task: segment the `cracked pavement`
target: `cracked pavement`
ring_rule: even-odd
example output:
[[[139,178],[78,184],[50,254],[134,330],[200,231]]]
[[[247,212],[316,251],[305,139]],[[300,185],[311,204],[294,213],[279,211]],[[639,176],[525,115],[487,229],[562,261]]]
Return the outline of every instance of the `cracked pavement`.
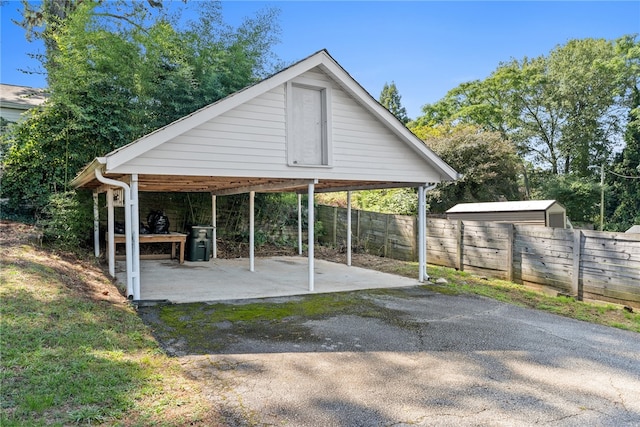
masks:
[[[565,426],[640,426],[640,334],[573,320],[476,296],[447,296],[412,287],[405,295],[371,295],[375,305],[398,312],[402,322],[348,315],[309,320],[296,320],[308,329],[310,338],[291,341],[270,338],[279,335],[277,330],[260,337],[232,336],[227,347],[215,354],[186,354],[179,357],[186,371],[201,381],[213,403],[222,409],[226,425],[235,426],[263,425],[296,426],[481,426],[542,425]]]

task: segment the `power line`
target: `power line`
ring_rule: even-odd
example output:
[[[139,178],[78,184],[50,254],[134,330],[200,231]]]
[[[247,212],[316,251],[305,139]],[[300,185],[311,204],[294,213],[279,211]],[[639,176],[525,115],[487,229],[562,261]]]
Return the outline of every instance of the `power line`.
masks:
[[[628,176],[617,173],[610,170],[604,170],[607,172],[622,178],[629,179],[640,179],[640,176]]]

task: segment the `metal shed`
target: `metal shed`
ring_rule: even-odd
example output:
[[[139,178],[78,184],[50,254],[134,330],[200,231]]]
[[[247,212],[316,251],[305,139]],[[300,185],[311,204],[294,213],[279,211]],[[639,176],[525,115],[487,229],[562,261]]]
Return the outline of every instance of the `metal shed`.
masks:
[[[458,220],[462,220],[481,221],[543,226],[561,228],[566,228],[566,211],[564,207],[555,200],[532,200],[528,201],[489,202],[479,203],[464,203],[458,204],[446,211],[447,219]]]
[[[139,192],[206,192],[212,195],[213,226],[216,226],[215,210],[216,197],[234,194],[250,193],[249,271],[254,272],[253,196],[257,192],[291,192],[308,195],[308,235],[313,236],[313,201],[315,192],[348,191],[361,189],[418,187],[420,243],[419,281],[423,281],[426,274],[426,233],[425,192],[439,182],[457,180],[458,174],[359,85],[326,51],[322,50],[270,77],[218,101],[95,160],[84,168],[72,183],[74,187],[94,190],[94,233],[98,236],[98,193],[107,192],[109,260],[113,259],[114,236],[113,195],[115,189],[121,189],[126,223],[124,240],[126,248],[127,295],[138,301],[145,292],[141,277],[138,227],[131,224],[139,224]],[[308,243],[308,272],[309,292],[314,290],[313,237]],[[114,275],[114,266],[110,262],[109,271]]]

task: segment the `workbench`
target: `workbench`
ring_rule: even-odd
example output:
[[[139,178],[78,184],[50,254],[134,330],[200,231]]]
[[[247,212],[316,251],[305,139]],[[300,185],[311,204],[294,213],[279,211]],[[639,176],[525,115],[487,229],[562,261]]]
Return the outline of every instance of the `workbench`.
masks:
[[[173,232],[166,234],[139,234],[139,244],[148,243],[172,243],[171,258],[172,259],[176,258],[176,244],[179,244],[179,260],[180,264],[184,264],[184,257],[187,234]],[[125,234],[114,234],[114,245],[125,243]],[[140,259],[157,259],[159,258],[158,254],[148,254],[144,255],[140,254]],[[160,255],[160,257],[166,257],[166,255]],[[107,257],[109,252],[107,247]]]

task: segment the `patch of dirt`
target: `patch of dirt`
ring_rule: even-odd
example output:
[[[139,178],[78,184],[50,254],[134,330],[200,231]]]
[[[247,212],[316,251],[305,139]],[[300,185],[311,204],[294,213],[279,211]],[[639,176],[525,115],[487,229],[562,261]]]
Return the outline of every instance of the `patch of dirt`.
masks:
[[[246,242],[239,242],[228,240],[224,240],[218,239],[217,244],[217,256],[222,259],[245,258],[249,258],[249,244]],[[255,256],[260,257],[283,256],[292,256],[297,254],[297,248],[285,246],[280,246],[272,244],[255,245]]]
[[[66,287],[73,292],[95,301],[104,301],[116,304],[122,304],[128,302],[113,281],[109,280],[102,267],[96,261],[80,260],[75,255],[66,253],[56,253],[41,247],[41,232],[36,226],[5,220],[0,220],[0,259],[3,266],[11,264],[18,265],[36,264],[49,268],[57,273]],[[32,247],[33,251],[25,251],[20,248],[26,245]]]
[[[0,246],[4,247],[9,246],[23,244],[39,243],[42,238],[42,232],[33,225],[26,224],[5,220],[0,220]]]
[[[390,273],[397,274],[403,274],[403,270],[407,270],[407,262],[356,251],[352,252],[352,265],[358,267]],[[346,263],[347,259],[346,250],[323,246],[315,246],[314,253],[316,258],[338,263]],[[416,266],[415,272],[411,272],[410,277],[418,277],[418,271]]]
[[[406,268],[407,263],[403,261],[377,256],[354,250],[352,253],[352,265],[364,268],[397,274],[402,274],[402,270]],[[238,242],[226,240],[218,240],[217,245],[217,253],[218,257],[223,259],[244,258],[249,258],[249,246],[247,242]],[[314,255],[318,259],[344,264],[347,260],[346,248],[338,248],[316,245],[314,248]],[[280,246],[272,244],[264,244],[255,247],[255,257],[290,256],[296,256],[298,252],[297,248],[293,247]],[[410,277],[417,276],[417,267],[415,273]],[[308,252],[304,251],[302,255],[306,256]]]

